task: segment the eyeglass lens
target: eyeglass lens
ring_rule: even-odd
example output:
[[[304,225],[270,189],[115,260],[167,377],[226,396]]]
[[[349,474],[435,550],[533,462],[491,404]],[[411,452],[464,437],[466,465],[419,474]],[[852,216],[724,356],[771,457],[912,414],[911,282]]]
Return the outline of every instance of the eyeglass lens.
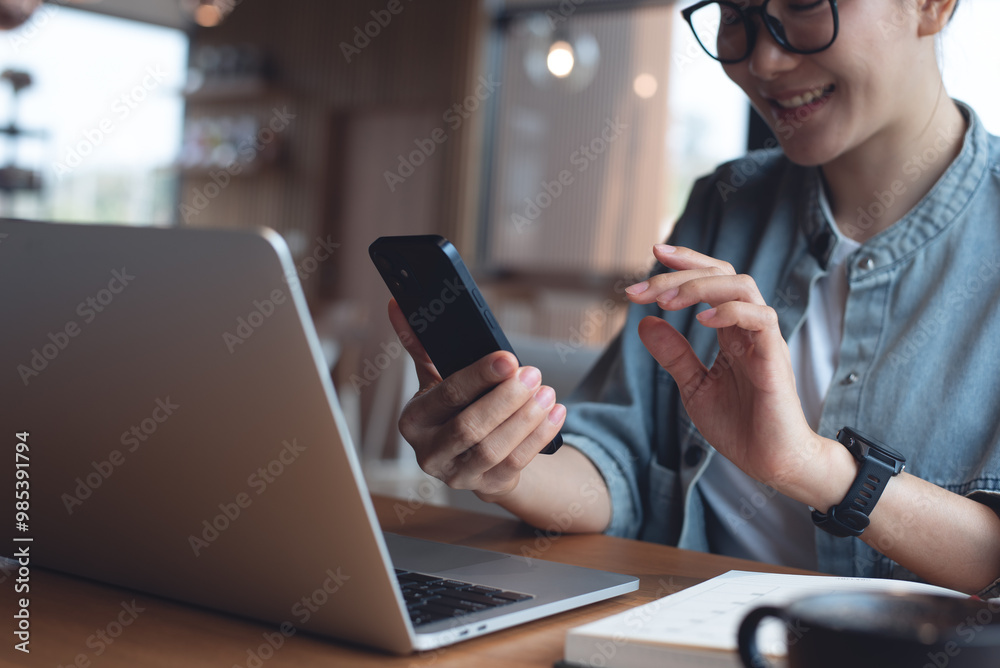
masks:
[[[823,50],[832,43],[836,30],[834,11],[831,0],[770,0],[765,9],[769,30],[779,44],[795,52],[808,53]],[[752,45],[751,31],[755,29],[751,23],[760,19],[751,18],[752,8],[745,13],[741,7],[748,5],[746,0],[729,1],[721,0],[704,5],[692,13],[690,17],[692,27],[700,43],[711,56],[723,62],[737,62],[748,56]]]

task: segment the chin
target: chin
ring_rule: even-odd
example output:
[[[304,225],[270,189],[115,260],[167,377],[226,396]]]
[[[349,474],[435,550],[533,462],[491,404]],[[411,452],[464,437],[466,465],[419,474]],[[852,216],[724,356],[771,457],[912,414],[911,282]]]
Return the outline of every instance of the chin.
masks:
[[[843,143],[825,128],[818,132],[811,132],[804,129],[791,135],[786,132],[784,136],[775,128],[771,126],[772,131],[775,135],[783,152],[790,161],[798,165],[806,167],[824,165],[834,160],[843,153]]]
[[[792,162],[798,165],[805,167],[821,166],[831,161],[836,157],[834,152],[814,146],[806,146],[801,142],[792,142],[780,142],[781,147],[787,158]]]

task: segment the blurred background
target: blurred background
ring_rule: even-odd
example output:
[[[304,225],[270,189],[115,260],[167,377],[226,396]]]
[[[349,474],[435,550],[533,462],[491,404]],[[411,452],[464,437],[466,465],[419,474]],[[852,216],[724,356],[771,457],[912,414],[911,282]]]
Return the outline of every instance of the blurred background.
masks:
[[[625,288],[650,269],[650,245],[666,237],[695,178],[766,140],[766,133],[739,91],[697,45],[678,11],[687,3],[664,0],[67,0],[39,4],[27,22],[0,35],[0,216],[30,219],[119,224],[275,228],[291,248],[371,488],[426,502],[472,503],[422,475],[396,429],[397,413],[416,387],[412,369],[384,315],[388,294],[367,256],[367,245],[381,234],[439,233],[458,246],[523,361],[541,366],[545,380],[564,398],[622,324]],[[942,40],[942,61],[950,94],[973,105],[993,134],[1000,134],[1000,56],[991,33],[1000,22],[1000,4],[993,0],[964,0]],[[12,5],[33,6],[38,0],[10,0]]]

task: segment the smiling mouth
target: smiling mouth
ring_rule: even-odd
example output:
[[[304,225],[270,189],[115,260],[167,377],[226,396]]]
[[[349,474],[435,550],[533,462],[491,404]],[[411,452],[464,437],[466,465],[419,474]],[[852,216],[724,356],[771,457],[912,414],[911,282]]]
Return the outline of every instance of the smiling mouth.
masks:
[[[819,87],[796,96],[783,100],[772,99],[770,103],[780,109],[785,110],[792,110],[811,105],[824,101],[832,94],[835,89],[835,84],[830,84],[824,87]]]

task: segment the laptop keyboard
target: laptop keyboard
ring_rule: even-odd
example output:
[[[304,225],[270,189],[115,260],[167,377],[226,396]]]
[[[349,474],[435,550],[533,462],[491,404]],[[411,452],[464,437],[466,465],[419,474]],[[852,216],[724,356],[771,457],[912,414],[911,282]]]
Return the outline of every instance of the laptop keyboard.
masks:
[[[414,627],[443,619],[456,617],[473,612],[498,607],[533,598],[531,595],[515,592],[414,572],[396,569],[396,573],[411,620]]]

